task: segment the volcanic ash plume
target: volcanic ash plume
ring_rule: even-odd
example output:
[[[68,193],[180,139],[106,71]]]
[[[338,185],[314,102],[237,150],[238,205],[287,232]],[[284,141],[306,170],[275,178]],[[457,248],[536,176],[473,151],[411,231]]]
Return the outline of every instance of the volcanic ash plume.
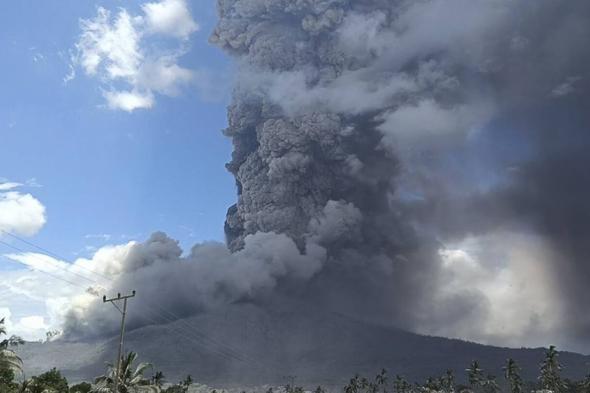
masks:
[[[239,78],[229,110],[227,135],[233,139],[234,153],[228,168],[235,176],[239,197],[237,204],[229,209],[225,227],[230,250],[240,250],[249,234],[272,231],[289,235],[303,251],[307,244],[318,244],[327,249],[328,261],[309,286],[308,296],[330,308],[431,333],[450,334],[499,343],[556,330],[563,303],[576,303],[575,297],[561,296],[552,281],[542,278],[550,274],[562,247],[551,245],[556,237],[536,225],[543,212],[522,210],[524,199],[535,205],[548,196],[544,191],[529,195],[522,185],[537,183],[527,167],[542,165],[551,136],[546,133],[547,118],[565,119],[563,108],[575,98],[585,98],[589,51],[582,38],[589,33],[590,6],[582,1],[563,3],[540,1],[533,5],[510,1],[471,1],[219,0],[220,21],[210,40],[238,60]],[[558,126],[588,147],[588,137],[579,137],[580,125],[589,123],[578,104],[568,109],[585,120]],[[537,257],[535,282],[530,282],[529,260]],[[485,290],[476,277],[486,277],[493,289]],[[471,263],[465,265],[455,256],[463,253]],[[584,187],[567,183],[568,189],[582,191]],[[489,144],[489,151],[481,151],[477,142]],[[505,144],[520,145],[506,153]],[[586,168],[586,158],[574,164]],[[519,314],[523,323],[509,320]],[[568,151],[571,144],[562,144],[562,151]],[[469,243],[471,250],[458,249]]]
[[[235,147],[227,168],[235,177],[239,201],[228,210],[225,226],[228,246],[214,243],[198,245],[184,258],[175,242],[159,233],[143,244],[129,245],[129,255],[121,260],[124,267],[114,274],[118,288],[152,281],[155,291],[171,292],[169,307],[182,316],[236,300],[285,305],[293,301],[427,333],[453,335],[502,344],[527,337],[529,345],[565,326],[560,313],[590,296],[579,281],[590,274],[579,263],[577,243],[590,228],[578,222],[579,236],[570,240],[570,255],[559,260],[564,244],[554,233],[576,217],[568,209],[588,210],[576,198],[573,205],[550,202],[588,191],[581,181],[560,181],[567,191],[551,191],[552,183],[539,178],[551,155],[557,165],[548,165],[557,177],[566,178],[571,167],[587,167],[588,159],[580,154],[554,156],[550,150],[559,145],[561,153],[570,151],[573,145],[590,147],[590,137],[580,131],[589,124],[587,112],[572,100],[589,102],[586,95],[590,54],[584,38],[590,36],[590,5],[583,1],[559,2],[543,0],[531,4],[505,0],[411,1],[373,0],[218,0],[219,22],[210,40],[233,57],[239,68],[225,132]],[[560,262],[572,293],[561,292],[550,274]],[[86,307],[71,315],[70,326],[89,326],[90,313]],[[558,124],[559,133],[548,129],[548,124]],[[570,321],[574,326],[585,326],[585,321]]]

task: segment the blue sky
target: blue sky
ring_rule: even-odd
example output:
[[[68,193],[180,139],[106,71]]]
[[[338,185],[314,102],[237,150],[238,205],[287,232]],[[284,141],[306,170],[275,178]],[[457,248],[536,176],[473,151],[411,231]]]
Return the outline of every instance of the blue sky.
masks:
[[[235,202],[234,180],[223,166],[231,156],[231,143],[220,131],[226,126],[226,110],[231,82],[231,61],[207,41],[216,21],[215,3],[211,1],[162,0],[144,1],[27,1],[7,2],[0,16],[1,33],[0,92],[0,229],[11,231],[57,254],[68,263],[80,258],[91,258],[96,250],[104,246],[144,240],[154,231],[164,231],[179,241],[186,252],[195,243],[210,240],[223,241],[223,223],[227,207]],[[81,289],[19,264],[10,255],[16,251],[0,243],[0,271],[4,272],[0,290],[0,315],[7,317],[9,331],[30,339],[43,337],[46,330],[58,327],[68,300],[78,295]],[[28,251],[38,251],[5,235],[0,239]],[[32,266],[41,261],[38,255],[22,260]],[[42,270],[58,271],[42,264]]]
[[[188,83],[175,96],[157,95],[155,105],[149,109],[137,109],[131,113],[106,107],[99,78],[86,75],[81,67],[74,65],[77,76],[65,83],[64,78],[70,73],[71,59],[81,32],[79,20],[95,18],[99,5],[115,14],[123,4],[130,15],[142,15],[141,2],[20,1],[7,3],[0,19],[3,30],[0,40],[3,60],[0,64],[0,129],[3,151],[0,157],[1,178],[22,183],[34,178],[41,187],[22,187],[21,191],[33,194],[46,208],[47,224],[30,240],[62,255],[73,257],[105,242],[127,241],[130,237],[142,239],[155,230],[164,230],[187,246],[195,242],[209,239],[222,240],[225,210],[235,199],[233,180],[223,167],[231,152],[230,142],[220,134],[226,123],[227,84],[229,77],[229,61],[219,50],[208,44],[207,39],[216,21],[215,7],[212,1],[191,2],[190,13],[200,29],[190,35],[178,60],[179,66],[208,75],[215,86],[207,89]],[[99,234],[110,235],[110,239],[91,236]]]

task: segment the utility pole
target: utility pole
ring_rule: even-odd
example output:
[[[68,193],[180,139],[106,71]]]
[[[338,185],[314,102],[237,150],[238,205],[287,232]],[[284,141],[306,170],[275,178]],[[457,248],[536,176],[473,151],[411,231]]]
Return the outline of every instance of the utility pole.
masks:
[[[116,369],[114,387],[114,393],[118,393],[118,389],[120,377],[120,370],[122,357],[123,345],[124,332],[125,326],[125,321],[127,306],[127,300],[135,296],[136,292],[134,289],[130,295],[122,296],[119,292],[115,298],[107,299],[106,296],[103,296],[103,303],[110,302],[120,312],[122,316],[120,334],[117,363],[116,364]],[[121,300],[123,301],[123,307],[122,309],[115,303]]]
[[[288,384],[290,386],[290,390],[293,391],[294,391],[295,386],[295,382],[296,376],[291,375],[287,375],[283,377],[289,381]]]

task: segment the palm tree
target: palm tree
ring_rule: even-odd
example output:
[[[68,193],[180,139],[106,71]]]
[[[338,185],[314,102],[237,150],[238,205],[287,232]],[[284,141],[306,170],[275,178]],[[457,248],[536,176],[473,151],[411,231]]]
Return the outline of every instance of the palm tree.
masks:
[[[440,381],[437,379],[432,377],[428,377],[424,386],[422,387],[424,387],[426,391],[432,391],[436,392],[440,391],[442,387],[441,386]]]
[[[589,393],[590,391],[590,374],[589,374],[579,383],[580,391],[584,393]]]
[[[360,382],[358,374],[351,379],[349,383],[344,389],[345,393],[357,393],[359,392]]]
[[[522,393],[522,384],[523,386],[522,380],[519,374],[520,368],[513,359],[508,359],[506,366],[503,368],[504,374],[505,379],[509,382],[510,388],[511,393]]]
[[[393,385],[394,385],[394,389],[395,393],[406,393],[410,391],[411,390],[411,386],[404,378],[399,375],[396,375]]]
[[[539,379],[541,383],[541,387],[546,390],[550,390],[554,393],[559,393],[565,389],[565,386],[560,377],[560,372],[562,368],[558,360],[558,352],[552,344],[546,352],[545,360],[540,364],[540,374]]]
[[[442,388],[442,390],[449,393],[453,393],[455,390],[455,381],[454,374],[452,370],[447,370],[445,375],[440,378],[440,384]]]
[[[31,381],[29,380],[23,379],[22,383],[19,384],[17,388],[17,393],[30,393],[30,389]]]
[[[485,380],[483,376],[483,371],[480,367],[478,361],[474,360],[466,371],[468,372],[468,381],[474,391],[476,388],[481,386]]]
[[[193,384],[193,381],[191,376],[190,374],[186,376],[186,377],[181,383],[182,390],[184,393],[188,392],[189,387]],[[302,392],[302,389],[300,388],[295,388],[295,392],[298,392],[300,389]]]
[[[362,390],[364,390],[368,388],[369,386],[369,382],[367,378],[366,377],[362,377],[360,380],[359,387]]]
[[[387,375],[387,371],[384,369],[382,369],[380,373],[375,377],[375,381],[377,385],[383,388],[383,392],[386,392],[387,381],[388,381]]]
[[[23,373],[23,365],[22,361],[10,347],[16,347],[17,345],[24,344],[24,340],[18,336],[13,335],[5,339],[0,342],[0,368],[5,368],[13,371],[14,372]],[[0,335],[6,335],[5,318],[1,318],[0,321]]]
[[[164,374],[160,371],[156,371],[152,377],[152,384],[157,386],[161,388],[165,380]]]
[[[160,391],[158,385],[149,385],[149,381],[144,376],[144,372],[153,366],[149,363],[141,362],[133,369],[133,364],[137,358],[137,353],[133,352],[129,352],[126,357],[122,358],[118,387],[118,393],[143,393],[152,392],[156,393]],[[92,391],[99,393],[113,393],[114,389],[116,374],[116,367],[111,364],[107,364],[107,371],[105,375],[100,376],[95,379],[96,385]]]
[[[500,388],[496,381],[496,379],[494,375],[488,374],[487,378],[486,378],[482,384],[483,389],[485,393],[496,393],[500,392]]]

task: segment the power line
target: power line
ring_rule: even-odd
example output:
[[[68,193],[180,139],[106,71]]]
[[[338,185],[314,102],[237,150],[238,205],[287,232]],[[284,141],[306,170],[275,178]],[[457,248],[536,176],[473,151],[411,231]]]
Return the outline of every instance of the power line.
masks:
[[[0,229],[0,231],[6,235],[11,237],[32,247],[43,252],[48,255],[63,261],[67,261],[69,259],[62,256],[47,249],[37,245],[25,239],[5,230]],[[87,271],[101,277],[102,278],[111,281],[113,280],[111,278],[99,272],[97,272],[82,265],[74,265],[77,267]]]
[[[30,265],[18,260],[14,260],[10,260],[21,264],[33,271],[35,271],[46,274],[51,277],[55,279],[60,280],[67,283],[71,285],[77,286],[86,290],[87,288],[79,284],[63,278],[57,275],[55,275],[49,272],[33,267]],[[16,249],[16,248],[11,246],[11,245],[0,240],[0,244]]]
[[[169,323],[179,322],[182,326],[170,326],[176,333],[189,340],[208,349],[221,356],[240,361],[244,361],[243,357],[247,358],[249,361],[257,363],[263,366],[265,365],[256,359],[242,353],[238,350],[226,344],[221,343],[209,337],[204,332],[200,331],[177,315],[155,304],[151,304],[162,313],[173,317],[173,319],[164,315],[157,315]],[[43,252],[62,260],[67,261],[67,259],[51,251],[4,230],[0,229],[1,232]],[[56,267],[86,280],[94,284],[101,284],[94,280],[71,271],[58,264],[57,263]],[[88,288],[45,271],[38,270],[41,272],[68,283],[77,286],[86,290]],[[83,266],[77,266],[102,277],[112,284],[114,279],[94,271]],[[25,253],[26,251],[0,240],[0,243],[20,252]],[[196,340],[180,332],[186,331],[190,336],[197,332]],[[45,263],[45,261],[35,255],[37,254],[31,254],[36,258]],[[20,261],[16,261],[30,268],[30,266]],[[220,348],[216,350],[210,346],[216,346]],[[150,318],[153,323],[158,324],[158,322]],[[208,345],[202,341],[210,342]],[[92,295],[99,297],[96,293]],[[154,311],[147,309],[152,313]]]
[[[196,332],[200,338],[220,347],[225,349],[227,351],[235,353],[242,356],[239,352],[227,344],[221,343],[209,337],[204,333],[186,321],[182,318],[170,311],[159,307],[160,310],[165,313],[175,318],[173,319],[167,319],[171,322],[177,322],[183,325],[186,329],[192,333]]]
[[[201,336],[196,336],[192,338],[198,340],[200,345],[210,348],[212,347],[201,341],[205,340],[212,344],[220,348],[215,350],[222,353],[237,360],[243,361],[242,356],[239,352],[228,346],[223,345],[208,337],[202,333]],[[174,326],[173,323],[183,322],[183,318],[177,317],[175,320],[160,314],[159,316],[167,323],[169,327],[177,332],[180,332],[182,336],[187,337],[181,332],[184,332],[192,336],[194,331],[182,326]],[[151,304],[161,311],[174,315],[174,314],[157,305]],[[158,325],[157,321],[152,321]]]
[[[202,342],[195,339],[195,338],[185,335],[182,331],[171,325],[167,326],[177,335],[200,347],[202,347],[215,354],[227,360],[233,360],[244,361],[243,359],[221,351],[219,349],[213,348]],[[148,316],[143,315],[143,319],[147,320],[151,322],[156,325],[161,325],[161,323]]]
[[[229,360],[232,359],[240,361],[244,361],[240,357],[217,350],[208,346],[204,343],[198,341],[193,338],[181,333],[176,326],[168,326],[173,329],[175,333],[189,341],[207,349],[217,355]],[[63,278],[59,276],[46,271],[35,268],[19,260],[14,260],[14,261],[23,265],[30,269],[47,275],[53,278],[67,283],[74,286],[87,290],[88,288],[77,283]],[[1,240],[0,243],[10,248],[19,252],[24,253],[25,251]],[[147,317],[148,320],[157,325],[160,324],[154,319]],[[71,273],[70,271],[60,266],[55,266],[67,272]],[[98,294],[91,293],[94,297],[101,298]],[[174,321],[163,317],[169,323],[174,322]],[[39,258],[38,259],[44,262],[46,262]],[[115,280],[110,279],[111,282]],[[94,284],[98,283],[93,281]]]
[[[70,270],[65,268],[59,264],[59,262],[52,260],[45,260],[39,257],[38,254],[33,253],[29,253],[22,249],[9,243],[0,240],[0,244],[2,244],[10,248],[23,254],[28,254],[37,260],[44,264],[49,263],[56,267],[76,276],[83,279],[88,281],[94,284],[100,284],[92,279]],[[29,265],[20,261],[11,258],[11,260],[16,261],[25,265],[29,266]],[[70,266],[74,266],[72,263]]]

